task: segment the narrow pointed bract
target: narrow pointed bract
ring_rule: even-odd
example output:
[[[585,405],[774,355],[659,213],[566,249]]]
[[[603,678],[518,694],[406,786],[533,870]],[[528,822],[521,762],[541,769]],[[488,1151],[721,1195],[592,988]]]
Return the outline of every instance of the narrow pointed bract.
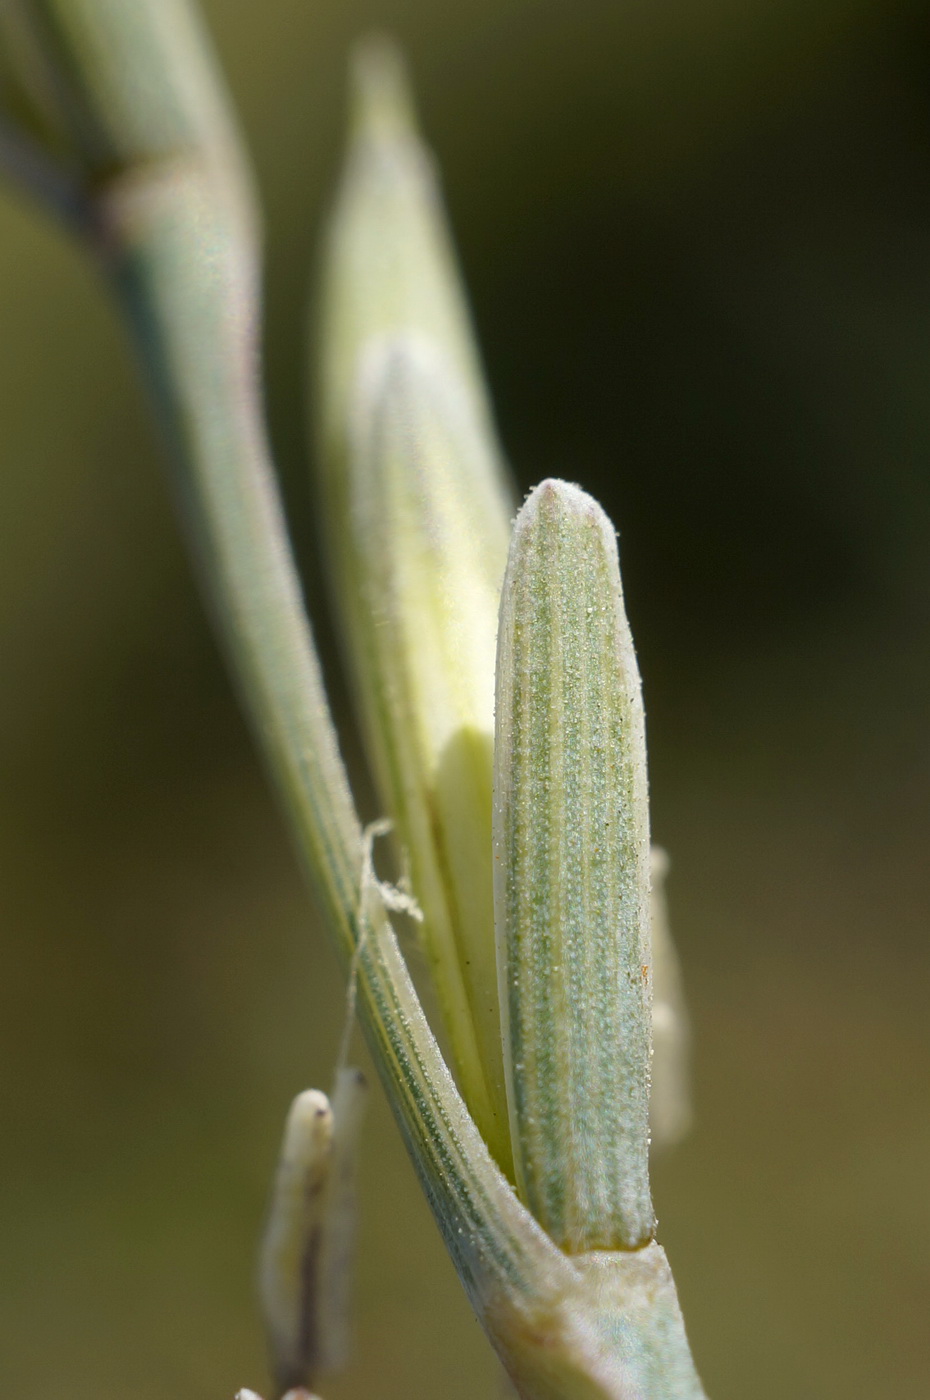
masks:
[[[498,651],[495,780],[495,903],[509,1108],[518,1189],[549,1235],[570,1252],[639,1247],[652,1238],[654,1222],[648,1179],[648,1092],[651,998],[649,922],[649,849],[644,728],[639,676],[623,606],[614,529],[595,501],[562,481],[546,481],[531,494],[516,521],[502,597]]]
[[[498,1163],[510,1169],[493,932],[491,841],[494,661],[498,603],[509,538],[510,503],[429,156],[416,134],[398,60],[391,47],[368,44],[355,61],[357,118],[326,247],[321,358],[322,483],[331,573],[372,766],[424,915],[423,940],[439,998],[454,1066],[468,1105]]]

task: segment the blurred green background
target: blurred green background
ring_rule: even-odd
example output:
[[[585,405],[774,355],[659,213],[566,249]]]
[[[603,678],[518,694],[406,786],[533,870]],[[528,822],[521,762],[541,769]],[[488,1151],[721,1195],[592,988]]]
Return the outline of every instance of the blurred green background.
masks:
[[[696,1129],[655,1171],[660,1231],[674,1266],[698,1364],[712,1400],[921,1399],[930,1394],[930,947],[930,479],[930,23],[925,6],[885,0],[609,0],[265,0],[214,0],[205,6],[255,159],[268,219],[268,387],[272,428],[306,577],[317,592],[302,406],[308,274],[341,149],[346,46],[372,24],[392,28],[409,48],[427,134],[437,151],[509,455],[523,487],[556,472],[596,492],[618,522],[628,603],[644,672],[656,837],[673,855],[670,901],[694,1018]],[[342,987],[200,611],[164,492],[156,446],[117,317],[82,257],[19,197],[0,196],[0,939],[0,1382],[24,1400],[66,1385],[71,1400],[227,1397],[266,1378],[252,1291],[255,1244],[286,1104],[300,1087],[328,1083],[342,1015]],[[326,1389],[327,1400],[496,1395],[496,1367],[443,1253],[378,1091],[363,1163],[357,1365]]]

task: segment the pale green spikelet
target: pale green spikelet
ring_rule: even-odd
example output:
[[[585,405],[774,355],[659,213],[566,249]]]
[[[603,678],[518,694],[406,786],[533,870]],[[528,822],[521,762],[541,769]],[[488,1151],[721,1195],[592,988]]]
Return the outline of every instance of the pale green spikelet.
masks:
[[[509,537],[510,502],[429,157],[416,133],[395,50],[380,43],[364,47],[355,62],[356,114],[346,166],[326,245],[320,365],[320,410],[323,422],[322,479],[331,571],[373,769],[410,869],[413,889],[424,915],[423,939],[435,981],[454,1066],[468,1105],[499,1164],[510,1169],[494,945],[491,840],[494,660],[498,602]]]
[[[614,529],[595,502],[574,486],[550,480],[534,490],[517,518],[502,597],[498,655],[495,784],[495,898],[508,1091],[517,1181],[523,1198],[551,1236],[570,1252],[640,1247],[653,1235],[654,1221],[648,1178],[648,1088],[651,1024],[651,960],[649,934],[649,845],[644,726],[639,677],[623,605]]]

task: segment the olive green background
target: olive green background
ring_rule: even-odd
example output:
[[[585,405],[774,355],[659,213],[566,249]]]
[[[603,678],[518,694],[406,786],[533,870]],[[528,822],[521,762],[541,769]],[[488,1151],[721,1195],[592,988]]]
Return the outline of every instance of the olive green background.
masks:
[[[373,23],[398,32],[411,55],[426,131],[438,153],[508,452],[522,486],[556,472],[595,491],[618,522],[627,599],[644,673],[656,837],[673,855],[670,901],[694,1018],[695,1132],[654,1174],[661,1234],[674,1266],[697,1361],[712,1400],[922,1400],[930,1391],[930,947],[930,479],[930,24],[924,7],[885,0],[447,0],[213,0],[206,8],[257,166],[268,221],[268,383],[272,429],[315,613],[320,616],[303,410],[307,282],[342,139],[345,51]],[[342,987],[204,622],[169,509],[155,442],[117,316],[80,253],[17,196],[0,199],[0,1383],[21,1400],[66,1388],[70,1400],[226,1400],[239,1385],[267,1386],[253,1298],[254,1248],[286,1104],[300,1087],[328,1084],[342,1016]],[[497,1369],[446,1259],[377,1090],[363,1160],[356,1366],[325,1389],[327,1400],[464,1400],[501,1393]]]

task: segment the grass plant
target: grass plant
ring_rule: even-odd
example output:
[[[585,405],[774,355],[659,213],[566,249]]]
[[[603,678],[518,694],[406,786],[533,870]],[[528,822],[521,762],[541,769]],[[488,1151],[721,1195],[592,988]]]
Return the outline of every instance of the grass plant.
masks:
[[[416,1169],[466,1293],[519,1393],[528,1400],[698,1400],[703,1394],[688,1348],[671,1272],[656,1238],[648,1175],[653,979],[659,966],[664,1017],[655,1070],[654,1130],[671,1138],[682,1126],[681,1039],[671,950],[653,966],[645,740],[639,679],[623,603],[614,531],[596,503],[576,486],[549,480],[532,493],[516,518],[428,152],[419,138],[399,56],[381,41],[358,50],[348,157],[325,245],[323,311],[316,354],[319,493],[333,599],[380,799],[410,881],[397,889],[377,879],[339,750],[271,462],[260,384],[260,219],[237,125],[195,8],[184,0],[20,0],[3,8],[6,165],[83,240],[121,306],[164,433],[177,503],[229,664],[347,973],[351,999]],[[302,1095],[289,1123],[264,1255],[264,1290],[277,1388],[313,1387],[340,1358],[358,1082],[340,1062],[333,1095]],[[429,1025],[391,921],[396,912],[418,916],[442,1023]]]

